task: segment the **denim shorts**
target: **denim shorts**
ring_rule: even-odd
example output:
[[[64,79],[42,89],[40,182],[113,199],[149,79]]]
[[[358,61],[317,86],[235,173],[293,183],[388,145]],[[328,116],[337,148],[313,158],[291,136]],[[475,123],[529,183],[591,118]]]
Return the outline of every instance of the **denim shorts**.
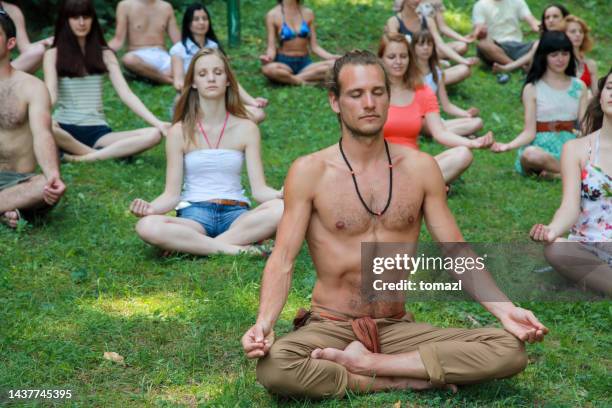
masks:
[[[292,69],[293,74],[297,74],[305,68],[312,63],[312,61],[309,55],[295,57],[277,53],[275,61],[281,63],[288,65]]]
[[[213,238],[227,231],[235,220],[241,215],[249,210],[249,206],[229,205],[225,205],[205,201],[203,202],[192,202],[188,207],[182,208],[177,210],[177,217],[188,219],[198,222],[206,231],[206,235]]]

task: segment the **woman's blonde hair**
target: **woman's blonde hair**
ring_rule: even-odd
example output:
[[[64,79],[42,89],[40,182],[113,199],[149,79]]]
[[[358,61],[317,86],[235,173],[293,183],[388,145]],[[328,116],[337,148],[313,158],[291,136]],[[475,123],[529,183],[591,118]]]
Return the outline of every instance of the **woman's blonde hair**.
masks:
[[[186,75],[182,92],[176,106],[175,112],[173,118],[173,123],[182,122],[183,132],[184,137],[190,142],[195,144],[195,128],[200,112],[200,107],[198,90],[193,86],[194,80],[196,62],[203,57],[213,55],[219,58],[223,62],[229,85],[226,89],[225,98],[225,102],[226,110],[231,114],[237,117],[248,119],[246,108],[239,95],[239,87],[234,73],[230,66],[227,56],[217,49],[207,48],[203,48],[193,57]]]
[[[583,36],[583,41],[579,49],[582,53],[586,53],[592,50],[593,45],[593,41],[590,35],[590,28],[582,18],[578,17],[570,14],[564,18],[565,24],[565,30],[567,30],[569,26],[569,23],[576,23],[580,25],[583,32],[584,38]]]
[[[397,33],[387,33],[382,36],[378,51],[378,57],[382,59],[388,45],[392,42],[400,43],[405,45],[409,56],[408,66],[403,78],[404,83],[408,86],[409,89],[413,90],[422,84],[422,73],[418,66],[416,58],[412,49],[405,35]]]

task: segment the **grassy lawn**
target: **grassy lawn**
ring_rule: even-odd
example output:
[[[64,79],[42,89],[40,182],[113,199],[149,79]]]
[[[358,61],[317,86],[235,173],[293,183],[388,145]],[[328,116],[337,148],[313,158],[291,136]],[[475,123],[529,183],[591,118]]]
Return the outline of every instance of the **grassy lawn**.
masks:
[[[524,372],[514,378],[461,389],[455,396],[439,390],[425,393],[399,392],[365,396],[349,395],[344,400],[320,402],[277,400],[255,381],[255,364],[244,357],[238,340],[255,319],[263,260],[245,256],[177,257],[161,259],[157,251],[140,241],[133,229],[136,220],[128,211],[128,205],[136,196],[151,200],[163,190],[165,163],[162,145],[129,163],[114,161],[92,164],[63,164],[62,175],[69,189],[62,203],[41,223],[22,226],[16,233],[0,226],[0,406],[8,389],[40,388],[73,389],[72,406],[272,406],[289,403],[295,406],[392,406],[400,400],[402,406],[522,407],[526,406],[611,407],[611,303],[524,303],[552,330],[544,343],[528,347],[530,364]],[[339,128],[322,89],[272,87],[259,72],[258,56],[265,48],[262,19],[273,0],[242,0],[242,47],[229,51],[242,85],[254,95],[269,98],[268,119],[261,125],[266,175],[271,185],[279,188],[293,159],[336,142]],[[522,178],[513,171],[514,153],[497,155],[476,150],[474,164],[454,187],[449,204],[467,240],[475,242],[526,242],[531,224],[550,220],[560,200],[561,183]],[[317,12],[319,40],[326,49],[339,52],[353,48],[376,48],[383,25],[391,11],[391,0],[306,0]],[[524,75],[515,72],[507,86],[498,85],[488,69],[478,68],[468,81],[452,88],[451,97],[459,106],[479,106],[487,129],[492,129],[499,140],[508,141],[521,131],[523,120],[519,94]],[[495,324],[494,318],[475,303],[408,303],[418,320],[444,326],[474,327]],[[609,0],[565,1],[571,12],[585,18],[595,30],[596,44],[592,55],[598,62],[601,75],[610,68]],[[277,326],[277,333],[286,333],[297,308],[308,307],[315,274],[306,249],[299,255],[290,298]],[[156,115],[167,120],[174,90],[135,82],[130,85]],[[120,131],[145,125],[124,108],[107,82],[105,98],[107,115],[113,128]],[[451,24],[464,32],[468,31],[472,0],[446,0]],[[210,6],[218,33],[225,33],[225,2],[216,0]],[[106,351],[125,356],[125,366],[102,359]],[[534,14],[539,17],[546,0],[527,0]],[[434,154],[442,150],[441,146],[425,142],[423,149]],[[52,404],[29,401],[30,407]]]

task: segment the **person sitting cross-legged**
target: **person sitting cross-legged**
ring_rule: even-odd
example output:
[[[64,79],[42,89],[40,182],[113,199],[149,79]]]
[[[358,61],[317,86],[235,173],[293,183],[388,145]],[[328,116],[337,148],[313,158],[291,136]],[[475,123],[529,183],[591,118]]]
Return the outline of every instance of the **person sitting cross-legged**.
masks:
[[[533,174],[548,177],[558,177],[561,171],[560,158],[563,144],[576,138],[574,131],[576,121],[582,119],[587,105],[588,93],[584,83],[576,77],[576,62],[572,44],[564,32],[556,31],[543,32],[534,57],[534,61],[528,74],[522,92],[524,111],[524,129],[515,139],[507,143],[497,142],[491,146],[491,150],[498,153],[518,149],[515,168],[522,175]]]
[[[5,13],[0,13],[0,96],[0,172],[0,222],[12,228],[16,228],[24,210],[28,213],[47,211],[59,201],[65,190],[65,186],[60,177],[56,148],[51,131],[50,103],[48,93],[42,81],[31,75],[14,69],[10,63],[10,54],[16,45],[16,28],[11,18]],[[44,174],[40,175],[35,173],[37,162]]]
[[[127,39],[127,53],[123,56],[122,61],[125,67],[136,75],[161,84],[173,84],[171,64],[171,57],[165,46],[165,34],[169,36],[173,44],[179,42],[181,38],[173,8],[169,2],[158,0],[122,0],[117,4],[116,13],[116,28],[115,35],[109,42],[109,47],[116,52],[122,48]]]
[[[320,46],[317,40],[314,11],[301,5],[301,0],[278,0],[278,5],[271,9],[266,15],[267,45],[266,54],[259,56],[262,63],[262,73],[272,81],[285,84],[296,85],[316,85],[324,81],[329,70],[338,56],[330,53]],[[310,57],[310,50],[324,61],[313,62]],[[279,46],[275,46],[278,36]]]
[[[165,191],[150,203],[141,199],[135,199],[130,206],[132,213],[141,218],[136,225],[136,231],[143,240],[166,251],[174,251],[200,255],[219,253],[260,252],[251,245],[274,235],[283,209],[282,191],[275,190],[266,184],[260,153],[260,134],[257,126],[251,121],[239,96],[237,81],[225,55],[217,49],[204,48],[194,56],[186,76],[183,90],[175,111],[174,124],[169,133],[166,145],[167,168]],[[241,172],[245,158],[253,196],[261,205],[251,210],[241,183]],[[164,215],[176,207],[178,217]]]
[[[418,243],[423,218],[435,240],[443,242],[462,242],[463,238],[447,205],[443,179],[435,160],[425,153],[385,142],[383,130],[390,101],[390,85],[381,61],[368,51],[352,51],[336,61],[330,83],[329,102],[342,125],[339,143],[298,159],[290,168],[285,184],[285,209],[278,230],[276,244],[263,272],[257,321],[242,337],[242,345],[247,358],[257,358],[257,380],[272,393],[294,397],[303,396],[312,398],[343,397],[348,391],[369,392],[396,389],[456,388],[456,384],[471,384],[516,375],[528,365],[524,341],[541,341],[547,330],[531,312],[513,305],[497,287],[486,269],[477,281],[496,302],[481,301],[482,305],[500,320],[505,329],[488,328],[474,329],[440,328],[424,323],[416,323],[406,311],[403,293],[398,294],[397,301],[372,300],[362,294],[361,252],[363,242],[381,243],[390,242]],[[295,319],[295,330],[275,341],[273,329],[288,297],[293,270],[305,236],[317,275],[312,295],[311,310]],[[472,279],[465,288],[472,295]]]
[[[0,1],[0,14],[3,10],[11,17],[16,27],[17,47],[20,53],[18,57],[11,62],[15,69],[34,74],[40,68],[45,50],[53,43],[53,38],[49,37],[36,42],[32,43],[29,38],[26,26],[26,20],[21,10],[17,5],[2,1]]]
[[[587,289],[612,296],[612,92],[612,70],[597,83],[599,91],[589,104],[584,120],[585,137],[569,141],[564,145],[561,160],[561,171],[563,183],[563,196],[561,204],[549,225],[535,224],[529,233],[533,240],[546,242],[545,256],[557,272]],[[570,233],[567,238],[562,237],[569,229]]]
[[[132,156],[156,146],[166,134],[170,124],[161,121],[153,115],[135,94],[130,89],[122,73],[115,55],[107,46],[91,0],[65,0],[60,10],[56,27],[54,47],[46,52],[44,62],[45,81],[55,108],[53,129],[56,142],[65,153],[63,157],[68,161],[93,161]],[[135,113],[154,127],[118,132],[114,132],[109,126],[105,118],[103,102],[104,75],[107,74],[120,99]]]

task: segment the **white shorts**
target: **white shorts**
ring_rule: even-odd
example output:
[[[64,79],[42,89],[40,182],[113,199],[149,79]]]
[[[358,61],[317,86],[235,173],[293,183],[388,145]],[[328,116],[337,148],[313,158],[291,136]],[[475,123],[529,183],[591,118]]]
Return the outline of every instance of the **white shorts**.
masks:
[[[152,66],[154,68],[159,72],[165,74],[170,74],[171,70],[171,57],[169,53],[165,50],[157,47],[151,48],[145,48],[132,51],[133,54],[142,60],[148,65]]]

